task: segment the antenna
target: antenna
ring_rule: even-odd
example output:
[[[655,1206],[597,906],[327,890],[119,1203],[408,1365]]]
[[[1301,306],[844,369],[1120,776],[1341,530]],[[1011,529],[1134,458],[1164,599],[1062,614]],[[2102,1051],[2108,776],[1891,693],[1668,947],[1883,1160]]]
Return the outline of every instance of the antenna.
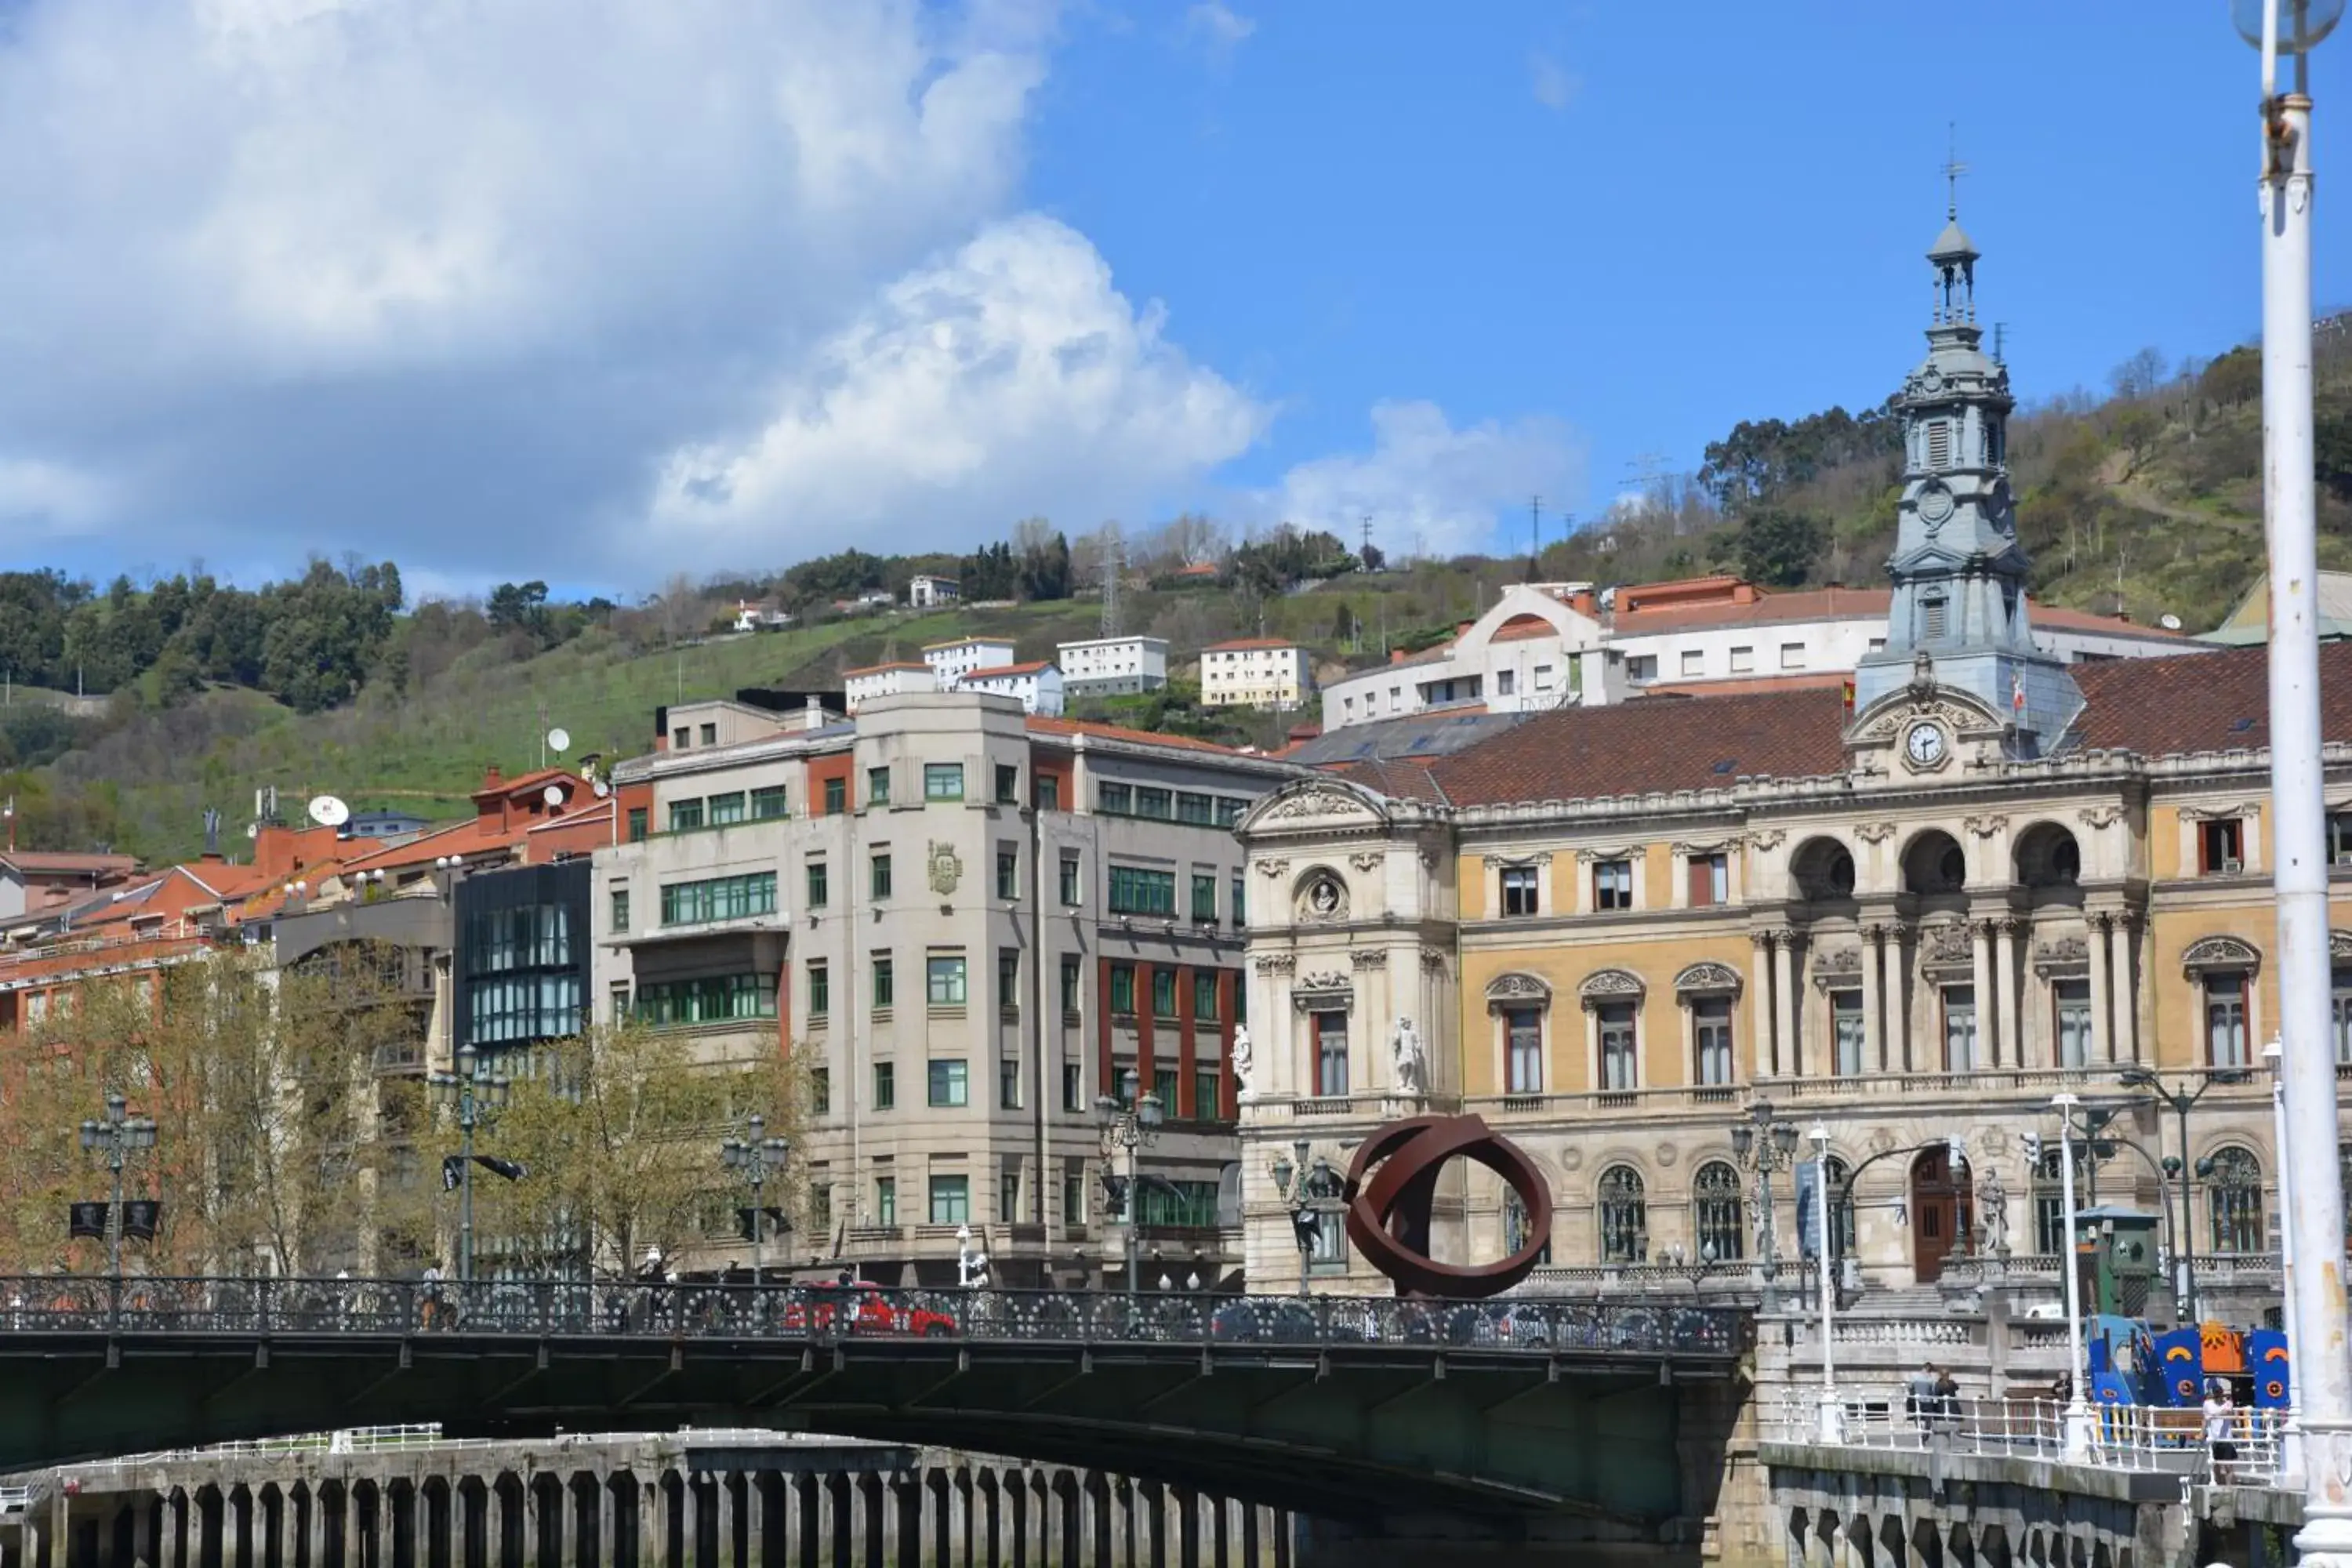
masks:
[[[308,814],[315,823],[322,826],[339,827],[349,820],[350,809],[345,802],[333,795],[316,796],[308,803]]]
[[[1528,574],[1530,581],[1539,575],[1538,559],[1540,552],[1539,531],[1540,495],[1530,495],[1530,551]]]
[[[1365,552],[1364,558],[1369,564],[1369,553],[1371,544],[1372,520],[1370,514],[1364,514],[1361,519],[1361,533],[1363,549]]]
[[[217,856],[219,852],[219,833],[222,818],[219,810],[208,806],[203,811],[202,817],[205,837],[205,854],[209,857]]]
[[[2005,364],[2005,346],[2006,322],[1997,321],[1993,325],[1993,342],[1992,359],[1996,364]]]
[[[1121,631],[1118,598],[1118,582],[1123,567],[1123,541],[1118,523],[1109,521],[1101,531],[1101,606],[1100,635],[1105,637],[1118,637]]]
[[[1948,122],[1948,159],[1941,170],[1948,181],[1948,220],[1957,221],[1957,182],[1961,175],[1969,172],[1969,166],[1958,159],[1956,121]]]

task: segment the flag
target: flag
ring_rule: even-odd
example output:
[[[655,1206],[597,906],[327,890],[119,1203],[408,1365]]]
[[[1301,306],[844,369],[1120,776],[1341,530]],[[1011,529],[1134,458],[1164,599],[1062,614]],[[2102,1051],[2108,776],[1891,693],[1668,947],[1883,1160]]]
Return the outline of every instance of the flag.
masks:
[[[2021,668],[2012,671],[2012,689],[2011,704],[2014,711],[2021,716],[2026,708],[2026,694]]]
[[[160,1226],[162,1205],[159,1200],[143,1199],[127,1201],[123,1206],[122,1225],[124,1236],[134,1240],[152,1241],[156,1238]]]
[[[110,1205],[103,1202],[78,1202],[69,1205],[69,1237],[104,1238],[108,1232]]]
[[[1855,710],[1857,697],[1856,682],[1852,679],[1846,679],[1842,683],[1842,699],[1844,712],[1850,717]]]

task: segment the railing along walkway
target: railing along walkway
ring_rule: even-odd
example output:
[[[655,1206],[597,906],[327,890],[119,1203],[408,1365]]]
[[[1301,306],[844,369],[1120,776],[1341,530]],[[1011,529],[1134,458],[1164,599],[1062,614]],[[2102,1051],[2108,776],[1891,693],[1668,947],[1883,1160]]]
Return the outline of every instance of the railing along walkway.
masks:
[[[2201,1410],[2139,1405],[2091,1405],[2085,1447],[2071,1455],[2064,1405],[2048,1400],[1953,1398],[1915,1401],[1906,1396],[1843,1393],[1839,1447],[1915,1453],[1934,1450],[1973,1456],[2034,1458],[2133,1472],[2179,1474],[2192,1483],[2274,1487],[2280,1475],[2282,1415],[2276,1411],[2232,1408],[2227,1453],[2206,1440]],[[1771,1440],[1793,1445],[1822,1446],[1819,1393],[1784,1388],[1766,1418]]]

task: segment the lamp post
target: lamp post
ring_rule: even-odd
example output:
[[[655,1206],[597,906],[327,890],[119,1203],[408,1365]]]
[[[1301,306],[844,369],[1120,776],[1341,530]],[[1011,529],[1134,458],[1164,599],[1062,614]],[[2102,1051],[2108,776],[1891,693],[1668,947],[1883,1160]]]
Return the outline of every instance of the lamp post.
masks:
[[[1311,1157],[1309,1142],[1302,1137],[1292,1143],[1296,1161],[1278,1156],[1271,1168],[1278,1196],[1288,1207],[1299,1258],[1298,1291],[1302,1298],[1309,1295],[1311,1261],[1324,1215],[1342,1209],[1344,1181],[1328,1160],[1318,1154]]]
[[[2295,1295],[2293,1180],[2291,1164],[2283,1158],[2273,1158],[2278,1169],[2281,1247],[2282,1325],[2286,1340],[2289,1373],[2288,1403],[2281,1432],[2281,1479],[2287,1486],[2301,1486],[2304,1478],[2300,1417],[2301,1379],[2295,1371],[2294,1358],[2302,1342],[2296,1320],[2297,1304]],[[2284,1152],[2286,1133],[2283,1044],[2275,1036],[2262,1054],[2272,1073],[2271,1094],[2274,1150]]]
[[[1818,1414],[1818,1440],[1830,1445],[1843,1443],[1843,1407],[1836,1392],[1833,1352],[1834,1275],[1827,1180],[1830,1135],[1825,1125],[1816,1124],[1810,1132],[1815,1156],[1815,1235],[1817,1238],[1822,1380]]]
[[[969,1223],[959,1225],[957,1231],[959,1284],[960,1288],[985,1288],[989,1283],[989,1265],[984,1247],[974,1245],[974,1237]]]
[[[1749,1106],[1746,1121],[1733,1124],[1730,1135],[1735,1154],[1748,1164],[1756,1175],[1762,1241],[1760,1310],[1768,1314],[1779,1310],[1778,1285],[1779,1258],[1777,1229],[1774,1220],[1770,1177],[1775,1171],[1790,1167],[1800,1137],[1794,1123],[1777,1120],[1770,1100],[1759,1098]]]
[[[1127,1289],[1130,1296],[1137,1294],[1139,1258],[1139,1150],[1156,1140],[1166,1111],[1155,1093],[1139,1091],[1139,1073],[1131,1066],[1121,1074],[1122,1098],[1103,1095],[1095,1101],[1102,1152],[1105,1159],[1120,1158],[1125,1180],[1123,1221]]]
[[[2179,1214],[2174,1232],[2177,1278],[2175,1283],[2183,1321],[2195,1322],[2200,1310],[2194,1269],[2194,1237],[2189,1175],[2208,1171],[2208,1163],[2193,1161],[2189,1129],[2189,1114],[2204,1095],[2221,1084],[2241,1081],[2236,1076],[2207,1076],[2192,1091],[2167,1086],[2146,1068],[2126,1068],[2119,1078],[2124,1086],[2142,1089],[2175,1111],[2180,1155],[2161,1163],[2167,1173],[2175,1176]],[[2328,1092],[2333,1102],[2332,1068]]]
[[[504,1075],[493,1071],[474,1046],[467,1044],[456,1050],[456,1073],[433,1073],[428,1081],[446,1100],[455,1102],[461,1136],[459,1285],[470,1285],[474,1270],[474,1138],[477,1128],[491,1126],[507,1101],[511,1081]]]
[[[102,1154],[111,1173],[111,1192],[107,1227],[110,1275],[119,1287],[121,1277],[121,1249],[123,1232],[123,1173],[127,1157],[131,1152],[153,1149],[157,1137],[157,1125],[152,1118],[129,1116],[125,1096],[110,1091],[105,1095],[103,1119],[82,1121],[79,1131],[83,1150]]]
[[[2084,1355],[2076,1219],[2072,1157],[2073,1113],[2079,1101],[2074,1094],[2061,1092],[2051,1102],[2059,1113],[2062,1195],[2064,1239],[2063,1267],[2069,1338],[2069,1399],[2063,1417],[2064,1451],[2069,1458],[2081,1458],[2089,1453],[2091,1435],[2091,1414],[2085,1400],[2083,1375]]]
[[[2313,1264],[2341,1258],[2345,1230],[2330,1020],[2330,942],[2318,658],[2312,364],[2311,212],[2313,187],[2307,55],[2340,20],[2344,0],[2233,0],[2232,21],[2260,53],[2264,500],[2270,600],[2268,657],[2273,864],[2285,1132],[2279,1164],[2302,1167],[2297,1204],[2286,1214],[2298,1257]],[[2302,1337],[2303,1364],[2293,1368],[2301,1397],[2305,1486],[2305,1523],[2294,1542],[2309,1568],[2339,1568],[2352,1552],[2352,1356],[2347,1353],[2347,1305],[2341,1268],[2313,1266],[2296,1273],[2294,1323]],[[2294,89],[2279,91],[2278,58],[2294,59]]]
[[[756,1111],[747,1118],[745,1137],[730,1137],[722,1142],[720,1152],[723,1165],[743,1176],[751,1189],[751,1281],[755,1297],[761,1284],[761,1233],[766,1223],[761,1193],[770,1169],[782,1170],[790,1149],[786,1138],[766,1135],[764,1117]]]

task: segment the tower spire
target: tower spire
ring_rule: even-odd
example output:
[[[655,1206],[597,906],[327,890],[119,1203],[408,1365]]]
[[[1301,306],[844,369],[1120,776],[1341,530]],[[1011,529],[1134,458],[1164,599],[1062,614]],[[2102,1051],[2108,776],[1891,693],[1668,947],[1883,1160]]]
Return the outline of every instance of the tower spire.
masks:
[[[1969,172],[1969,166],[1958,159],[1956,121],[1948,121],[1948,158],[1941,170],[1948,181],[1948,222],[1957,222],[1957,184],[1959,177]]]

